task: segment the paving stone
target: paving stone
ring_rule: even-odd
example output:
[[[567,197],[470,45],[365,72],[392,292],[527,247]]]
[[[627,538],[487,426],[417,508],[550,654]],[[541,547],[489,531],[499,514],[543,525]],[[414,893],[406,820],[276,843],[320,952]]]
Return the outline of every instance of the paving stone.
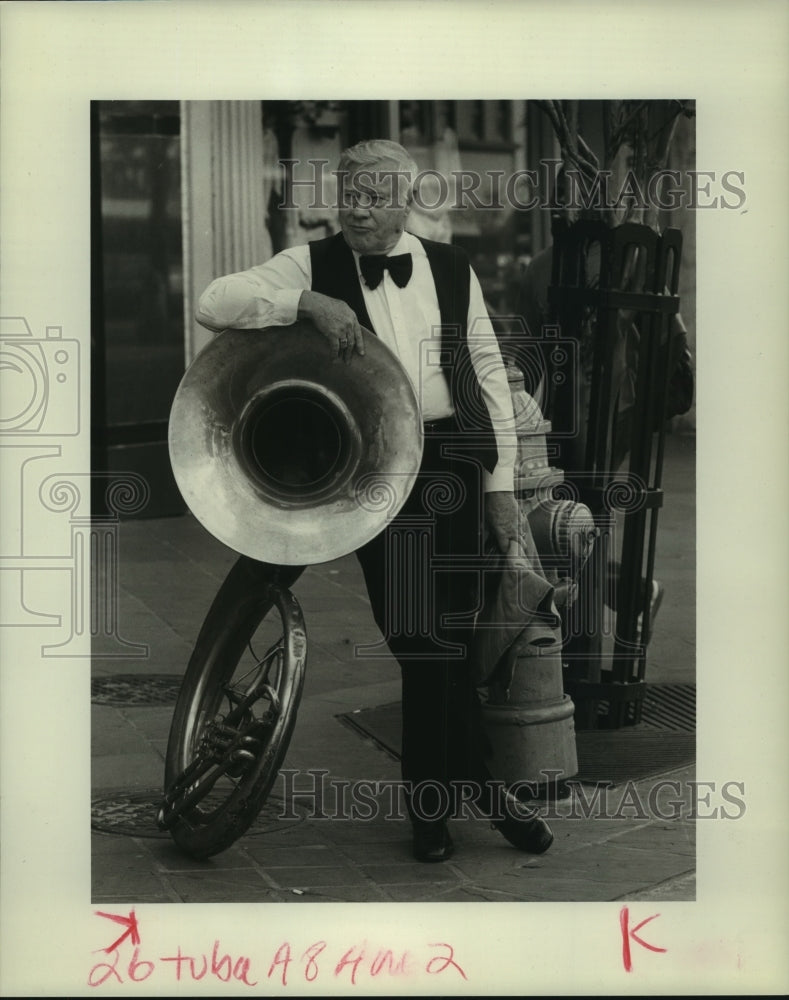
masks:
[[[392,884],[385,887],[387,891],[395,902],[444,902],[446,897],[451,896],[453,901],[457,901],[456,896],[460,889],[455,879],[451,878],[439,879],[432,874],[432,869],[436,868],[446,870],[446,864],[429,866],[431,870],[430,876],[418,882],[407,884]],[[463,901],[468,901],[464,894]]]
[[[335,846],[335,850],[353,858],[357,864],[363,866],[370,865],[403,863],[411,859],[411,844],[410,839],[404,839],[392,842],[350,842]]]
[[[161,705],[131,706],[124,706],[120,708],[123,719],[133,726],[137,732],[152,733],[168,733],[174,709],[174,702]]]
[[[162,873],[204,873],[209,876],[214,872],[232,869],[254,871],[258,869],[247,853],[235,847],[203,860],[197,860],[189,857],[180,851],[172,841],[160,841],[151,850],[155,871]]]
[[[277,887],[284,889],[314,889],[326,886],[341,886],[362,882],[366,879],[361,872],[349,865],[342,865],[335,864],[325,867],[312,866],[306,867],[281,867],[270,870],[269,875]]]
[[[285,867],[289,868],[298,867],[325,867],[333,862],[334,855],[325,844],[318,845],[283,847],[278,846],[274,847],[259,841],[254,843],[251,837],[244,847],[244,854],[251,858],[262,867],[268,870],[274,870]]]
[[[327,841],[340,845],[350,845],[355,850],[364,850],[370,845],[383,844],[388,845],[391,851],[391,845],[410,844],[412,834],[410,824],[404,819],[378,822],[373,825],[362,822],[342,821],[331,822],[327,823],[324,833]]]
[[[388,886],[396,884],[412,884],[419,881],[420,876],[425,874],[426,864],[415,861],[410,863],[388,864],[370,864],[365,862],[360,864],[361,870],[369,877],[379,884]],[[445,864],[429,865],[431,870],[428,877],[432,881],[448,881],[457,879],[457,873],[447,868]],[[432,869],[436,869],[435,874]]]
[[[152,873],[142,859],[137,863],[103,865],[100,873],[101,877],[99,881],[94,878],[94,893],[103,897],[109,897],[118,898],[137,894],[146,895],[159,895],[167,892],[161,880],[157,875]]]
[[[174,891],[183,902],[226,902],[230,900],[237,903],[274,901],[279,898],[274,889],[263,880],[256,870],[240,871],[226,870],[209,876],[205,873],[183,873],[171,874],[167,876],[168,881]]]
[[[652,882],[661,881],[672,876],[686,872],[693,864],[693,858],[686,855],[662,851],[654,848],[648,850],[624,847],[620,842],[611,841],[603,845],[598,845],[590,850],[578,863],[572,865],[565,862],[562,867],[565,872],[576,872],[589,880],[600,881],[617,881],[621,879],[629,879],[634,887],[641,887]]]
[[[116,789],[121,786],[134,790],[156,788],[161,785],[163,778],[162,760],[150,750],[145,753],[124,753],[106,754],[94,757],[92,761],[91,774],[92,785],[96,793],[101,794],[102,789]]]
[[[370,882],[354,885],[339,885],[317,889],[313,888],[298,891],[279,889],[282,902],[306,903],[329,902],[386,902],[390,900],[385,888]]]
[[[564,875],[552,871],[549,878],[542,877],[520,887],[509,890],[502,886],[503,891],[511,891],[523,901],[569,902],[609,901],[622,897],[626,892],[634,887],[625,880],[604,883],[586,879],[579,876]]]
[[[488,902],[501,902],[507,900],[503,900],[501,894],[487,890],[475,889],[467,887],[459,887],[451,890],[441,892],[440,901],[442,904],[447,903],[460,903],[465,904],[477,902],[483,903]],[[406,900],[400,900],[402,903]]]
[[[513,857],[505,860],[500,856],[480,855],[469,855],[466,851],[458,850],[453,858],[453,863],[459,870],[464,878],[480,884],[492,884],[491,880],[501,877],[506,880],[512,877],[519,877],[522,869],[534,870],[547,868],[551,870],[552,866],[542,857],[538,858],[513,851]]]
[[[236,843],[244,848],[265,849],[269,847],[282,847],[294,850],[301,847],[323,846],[324,840],[319,831],[315,830],[313,825],[304,823],[294,823],[283,820],[282,829],[273,829],[257,836],[247,834]]]
[[[110,755],[117,755],[119,748],[132,753],[144,753],[149,749],[149,745],[143,735],[124,719],[119,709],[113,706],[94,706],[91,709],[92,728],[91,737],[91,749],[93,758]]]
[[[513,878],[499,876],[466,881],[457,890],[459,901],[520,902],[535,902],[544,900],[542,895],[534,892],[532,885]]]
[[[98,663],[110,663],[114,666],[122,661],[126,673],[153,671],[168,672],[167,662],[173,660],[177,665],[173,670],[182,670],[185,663],[184,657],[189,657],[190,639],[174,631],[165,619],[160,616],[136,593],[130,593],[121,587],[117,613],[119,637],[127,644],[133,644],[139,648],[126,650],[122,648],[108,651],[122,654],[117,658],[101,657],[101,647],[97,645],[95,655]],[[142,645],[148,650],[140,650]]]
[[[625,898],[629,900],[655,900],[696,901],[696,876],[694,871],[662,882],[643,890],[628,894]]]
[[[564,821],[549,819],[555,838],[551,850],[551,854],[568,854],[587,850],[593,846],[616,841],[629,832],[638,828],[640,821],[630,820],[570,820]]]
[[[312,708],[320,711],[322,706],[331,706],[334,714],[341,711],[352,712],[357,709],[363,709],[386,703],[386,697],[390,701],[396,701],[400,698],[401,687],[400,680],[387,670],[388,679],[372,684],[367,683],[363,672],[357,675],[354,683],[345,687],[337,687],[315,699]]]
[[[94,857],[99,856],[108,860],[112,858],[132,858],[138,860],[146,858],[147,852],[147,847],[142,847],[136,840],[131,837],[91,830],[91,847]]]
[[[618,840],[622,845],[633,848],[643,848],[651,851],[656,847],[663,851],[670,851],[675,854],[683,855],[693,859],[696,855],[696,844],[695,827],[692,822],[683,822],[674,824],[652,824],[646,829],[642,828],[629,830]]]

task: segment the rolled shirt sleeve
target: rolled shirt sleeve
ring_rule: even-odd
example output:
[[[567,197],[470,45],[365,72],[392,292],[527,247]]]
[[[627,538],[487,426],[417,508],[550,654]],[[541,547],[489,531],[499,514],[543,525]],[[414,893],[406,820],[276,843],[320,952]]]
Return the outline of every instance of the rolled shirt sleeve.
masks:
[[[200,297],[195,314],[197,322],[214,332],[229,328],[250,329],[289,325],[296,320],[301,293],[311,287],[311,272],[308,246],[299,246],[283,251],[265,263],[245,271],[218,278],[212,282]]]
[[[478,278],[472,271],[471,275],[468,326],[468,343],[471,360],[480,383],[484,399],[489,411],[494,431],[498,454],[497,464],[491,472],[485,472],[484,483],[485,492],[505,491],[510,493],[514,488],[514,471],[518,447],[511,393],[497,338],[487,312]]]

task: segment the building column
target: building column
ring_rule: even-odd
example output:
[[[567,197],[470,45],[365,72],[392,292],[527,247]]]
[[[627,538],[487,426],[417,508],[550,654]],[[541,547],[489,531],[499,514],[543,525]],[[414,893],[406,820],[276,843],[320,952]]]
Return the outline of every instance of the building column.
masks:
[[[269,258],[273,252],[266,224],[263,133],[261,101],[182,101],[181,106],[181,139],[185,332],[185,361],[187,365],[213,335],[195,322],[194,312],[198,296],[215,277],[249,268]]]

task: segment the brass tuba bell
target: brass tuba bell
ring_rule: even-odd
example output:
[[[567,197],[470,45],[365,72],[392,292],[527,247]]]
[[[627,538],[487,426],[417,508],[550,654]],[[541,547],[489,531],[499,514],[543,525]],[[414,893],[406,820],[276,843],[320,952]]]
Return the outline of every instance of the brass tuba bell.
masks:
[[[189,509],[210,533],[237,552],[279,566],[320,564],[354,551],[379,533],[404,504],[415,482],[422,455],[423,435],[419,406],[413,386],[396,356],[374,335],[365,330],[365,356],[354,353],[349,364],[331,357],[329,342],[310,322],[300,321],[292,325],[261,330],[225,330],[200,352],[183,376],[172,405],[169,426],[170,458],[176,481]]]

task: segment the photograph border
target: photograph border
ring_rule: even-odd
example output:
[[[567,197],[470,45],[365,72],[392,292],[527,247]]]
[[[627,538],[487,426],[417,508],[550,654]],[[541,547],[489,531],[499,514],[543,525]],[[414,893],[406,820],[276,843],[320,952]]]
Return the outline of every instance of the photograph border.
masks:
[[[710,209],[698,214],[697,280],[698,608],[699,778],[745,781],[748,810],[740,823],[699,823],[697,902],[646,904],[638,911],[668,952],[644,957],[633,974],[623,971],[619,904],[488,904],[483,935],[463,904],[322,904],[276,908],[277,936],[305,945],[337,931],[352,944],[370,934],[371,914],[395,950],[413,948],[416,941],[450,943],[465,975],[450,987],[456,995],[511,994],[783,992],[789,982],[786,948],[786,798],[780,794],[786,767],[786,513],[787,231],[787,7],[767,0],[742,8],[733,3],[582,4],[424,3],[288,2],[173,3],[3,3],[2,8],[2,314],[24,317],[37,337],[49,328],[80,344],[78,432],[56,443],[64,474],[89,477],[90,188],[88,103],[93,99],[251,99],[263,92],[275,97],[445,94],[510,97],[511,93],[579,97],[686,94],[697,101],[697,168],[743,171],[747,201],[737,213]],[[111,938],[90,902],[90,769],[89,638],[79,658],[47,662],[34,626],[0,631],[2,736],[2,992],[8,995],[82,995]],[[255,955],[270,929],[257,904],[134,907],[143,934],[163,948],[218,946],[234,956]],[[4,550],[17,559],[48,560],[64,540],[44,522],[30,551],[16,552],[4,526]],[[408,981],[365,984],[368,994],[446,992],[446,980],[427,975]],[[21,497],[19,472],[3,481],[3,506],[35,522],[39,501]],[[163,985],[104,982],[105,995],[157,995]],[[304,985],[313,995],[345,995],[348,983],[327,975]],[[42,573],[42,586],[62,597],[61,576]],[[196,995],[217,993],[217,978],[193,985]],[[397,67],[381,72],[381,50],[396,53]],[[353,58],[353,73],[343,71],[339,54]],[[263,977],[255,992],[273,991]],[[249,991],[228,982],[225,992]]]

